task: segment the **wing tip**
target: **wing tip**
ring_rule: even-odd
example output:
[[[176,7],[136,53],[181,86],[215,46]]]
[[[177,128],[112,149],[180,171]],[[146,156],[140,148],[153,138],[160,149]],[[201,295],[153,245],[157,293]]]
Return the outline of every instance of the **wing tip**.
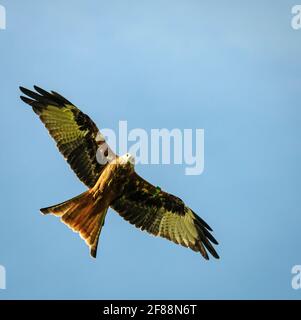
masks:
[[[49,209],[50,208],[42,208],[41,207],[40,212],[44,215],[51,213]]]
[[[220,257],[214,249],[212,250],[208,250],[212,257],[213,257],[218,260],[219,258],[220,260]],[[208,261],[210,260],[210,256],[208,254],[206,250],[204,254],[200,249],[199,251],[200,253],[204,259]]]
[[[61,107],[67,104],[74,106],[73,105],[69,100],[68,100],[61,95],[59,94],[54,91],[49,92],[36,85],[33,86],[33,87],[35,91],[30,90],[22,86],[19,86],[20,91],[27,96],[35,100],[33,101],[36,102],[43,104],[41,105],[46,105],[50,104],[59,107]]]
[[[21,95],[20,98],[21,100],[27,104],[31,104],[35,101],[33,100],[32,100],[26,97]]]
[[[97,255],[97,248],[93,247],[91,247],[90,250],[90,256],[94,259],[96,259]]]
[[[205,254],[201,253],[202,257],[207,261],[209,261],[210,260],[208,254],[204,255]]]

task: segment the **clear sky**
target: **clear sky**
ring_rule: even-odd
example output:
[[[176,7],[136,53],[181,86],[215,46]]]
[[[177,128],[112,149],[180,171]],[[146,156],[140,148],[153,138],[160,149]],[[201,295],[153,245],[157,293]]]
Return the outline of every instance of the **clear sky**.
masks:
[[[301,157],[301,109],[301,31],[291,29],[291,11],[294,1],[233,1],[186,0],[34,1],[0,0],[7,12],[7,30],[0,30],[0,95],[1,117],[0,189],[1,193],[0,226],[0,265],[5,266],[7,274],[7,290],[0,290],[0,299],[69,299],[141,299],[150,298],[164,299],[301,298],[301,290],[293,290],[291,286],[291,267],[301,263],[300,167]],[[100,127],[117,129],[119,120],[127,120],[129,128],[205,129],[205,170],[201,176],[184,176],[184,165],[158,165],[138,166],[137,171],[151,182],[180,197],[212,226],[219,243],[218,249],[221,259],[207,262],[198,254],[163,239],[155,238],[136,229],[110,210],[101,236],[97,260],[92,259],[84,242],[53,216],[42,216],[38,209],[68,199],[84,191],[85,187],[75,176],[60,154],[35,114],[19,98],[18,85],[29,87],[35,84],[61,93],[91,116]]]

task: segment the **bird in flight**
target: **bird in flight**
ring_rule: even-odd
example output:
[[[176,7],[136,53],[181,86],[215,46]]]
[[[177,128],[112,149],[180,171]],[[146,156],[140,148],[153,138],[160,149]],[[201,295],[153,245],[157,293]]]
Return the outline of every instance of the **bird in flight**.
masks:
[[[64,97],[54,91],[48,92],[34,85],[35,92],[22,87],[19,88],[25,96],[20,97],[25,103],[29,104],[42,121],[56,143],[59,150],[77,176],[89,188],[85,192],[71,199],[56,205],[40,209],[43,214],[52,214],[58,217],[74,231],[79,233],[89,246],[91,256],[96,258],[98,242],[109,206],[126,220],[138,228],[156,236],[160,236],[200,253],[207,261],[209,257],[208,252],[215,258],[220,258],[212,244],[219,244],[212,235],[210,226],[191,209],[179,198],[162,190],[145,180],[137,174],[134,168],[134,157],[127,153],[122,156],[115,155],[106,142],[104,137],[90,118]]]

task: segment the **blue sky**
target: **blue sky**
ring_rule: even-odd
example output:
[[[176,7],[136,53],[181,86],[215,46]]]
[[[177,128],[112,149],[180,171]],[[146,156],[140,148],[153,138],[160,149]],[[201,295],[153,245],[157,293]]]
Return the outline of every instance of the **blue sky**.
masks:
[[[0,0],[7,13],[7,30],[0,30],[1,135],[0,174],[1,207],[0,214],[0,265],[5,266],[7,274],[7,290],[0,290],[0,299],[162,299],[259,299],[301,299],[301,290],[293,290],[291,286],[291,267],[301,263],[300,169],[301,151],[300,137],[301,31],[291,29],[291,11],[294,1],[194,1],[188,0],[116,1],[32,1]],[[57,203],[83,192],[85,188],[75,176],[56,149],[43,126],[30,109],[19,100],[19,85],[30,87],[34,84],[60,92],[92,117],[99,126],[117,130],[119,120],[127,120],[129,128],[181,128],[205,128],[205,170],[201,176],[184,176],[184,165],[160,165],[138,166],[137,171],[147,179],[181,198],[214,228],[214,234],[220,243],[218,249],[221,259],[207,262],[191,251],[137,230],[110,209],[101,236],[97,261],[90,258],[85,243],[54,217],[40,215],[39,208]]]

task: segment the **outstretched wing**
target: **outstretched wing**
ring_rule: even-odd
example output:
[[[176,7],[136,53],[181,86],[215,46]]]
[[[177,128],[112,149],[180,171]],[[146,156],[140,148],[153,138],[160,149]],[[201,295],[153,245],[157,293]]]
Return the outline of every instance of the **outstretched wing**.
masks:
[[[32,107],[35,113],[38,114],[41,120],[45,125],[49,132],[56,142],[58,148],[80,180],[89,187],[93,187],[107,162],[114,158],[114,154],[107,144],[93,121],[70,102],[54,91],[48,92],[34,85],[34,87],[37,93],[21,87],[20,90],[29,97],[21,96],[21,99]]]
[[[156,236],[160,236],[189,248],[195,251],[200,252],[205,259],[209,259],[207,252],[208,251],[216,258],[220,258],[211,243],[218,244],[214,237],[210,233],[212,230],[209,225],[198,216],[177,197],[167,193],[147,182],[136,173],[133,173],[129,178],[122,196],[115,200],[110,206],[120,214],[123,218],[142,230],[144,230]]]

